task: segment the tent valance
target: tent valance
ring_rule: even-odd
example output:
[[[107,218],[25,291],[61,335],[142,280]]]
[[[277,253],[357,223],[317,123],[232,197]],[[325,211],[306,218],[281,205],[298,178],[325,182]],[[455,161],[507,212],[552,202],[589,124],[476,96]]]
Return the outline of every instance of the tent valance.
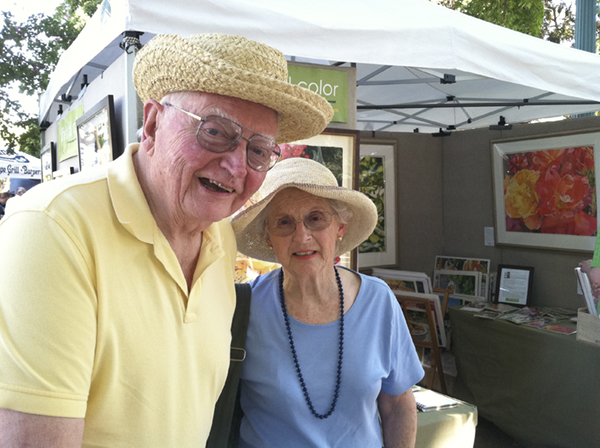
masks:
[[[373,130],[434,132],[441,128],[467,129],[497,124],[501,115],[508,124],[553,116],[590,112],[600,109],[600,57],[500,27],[434,4],[426,0],[378,0],[363,2],[308,0],[283,2],[279,0],[170,0],[167,8],[162,0],[105,0],[73,44],[61,57],[47,90],[40,100],[40,121],[55,121],[51,106],[63,94],[78,96],[82,73],[87,73],[90,81],[122,54],[119,44],[125,31],[140,31],[142,44],[158,33],[173,33],[187,35],[203,32],[219,32],[242,35],[272,45],[295,60],[357,67],[358,129]]]

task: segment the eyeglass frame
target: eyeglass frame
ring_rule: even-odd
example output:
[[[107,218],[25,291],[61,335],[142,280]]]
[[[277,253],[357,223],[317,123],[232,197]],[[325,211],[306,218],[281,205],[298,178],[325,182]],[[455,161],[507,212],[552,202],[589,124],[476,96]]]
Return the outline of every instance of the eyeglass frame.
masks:
[[[321,231],[327,229],[332,225],[333,219],[338,214],[330,212],[318,210],[314,210],[304,215],[303,219],[297,220],[290,216],[282,216],[275,221],[277,222],[283,218],[288,218],[293,221],[294,225],[293,229],[288,233],[282,234],[277,234],[272,231],[273,228],[270,227],[268,221],[266,222],[266,226],[268,233],[278,237],[285,237],[293,234],[297,231],[297,223],[302,222],[305,228],[311,232],[316,231]],[[311,214],[316,212],[320,213],[328,219],[328,225],[320,229],[313,229],[306,224],[306,220]]]
[[[281,156],[281,149],[277,143],[271,138],[262,134],[258,133],[253,130],[242,125],[226,117],[212,114],[205,117],[201,117],[193,113],[166,101],[163,105],[175,108],[177,110],[184,113],[200,122],[196,131],[196,140],[203,148],[212,153],[221,154],[234,150],[241,138],[246,141],[246,161],[249,167],[258,172],[266,172],[273,168],[279,160]],[[215,151],[205,146],[200,142],[198,137],[201,126],[211,117],[215,117],[221,119],[226,120],[240,127],[240,128],[248,130],[254,133],[249,138],[245,137],[240,133],[239,138],[233,142],[230,148],[224,151]],[[275,145],[272,152],[278,157],[274,160],[271,158],[270,166],[265,170],[260,170],[250,165],[250,157],[248,149],[251,141],[254,136],[260,136],[270,141]]]

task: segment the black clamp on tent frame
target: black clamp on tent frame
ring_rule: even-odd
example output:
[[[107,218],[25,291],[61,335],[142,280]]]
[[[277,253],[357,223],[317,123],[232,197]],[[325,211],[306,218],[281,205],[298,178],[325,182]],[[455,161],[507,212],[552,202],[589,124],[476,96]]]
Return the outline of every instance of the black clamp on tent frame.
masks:
[[[130,49],[132,47],[134,47],[133,53],[140,49],[142,45],[139,38],[144,32],[131,31],[127,31],[122,34],[124,35],[123,40],[118,46],[128,54],[131,54]]]

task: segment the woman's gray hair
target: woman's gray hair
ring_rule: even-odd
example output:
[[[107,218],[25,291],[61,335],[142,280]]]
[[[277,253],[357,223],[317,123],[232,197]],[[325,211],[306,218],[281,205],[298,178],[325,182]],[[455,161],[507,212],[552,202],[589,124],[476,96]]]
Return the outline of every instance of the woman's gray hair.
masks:
[[[327,201],[334,211],[337,216],[337,221],[341,224],[348,224],[353,216],[352,210],[347,206],[345,202],[336,199],[324,198]],[[270,206],[270,202],[259,214],[255,219],[254,232],[264,240],[266,240],[268,236],[267,223]]]

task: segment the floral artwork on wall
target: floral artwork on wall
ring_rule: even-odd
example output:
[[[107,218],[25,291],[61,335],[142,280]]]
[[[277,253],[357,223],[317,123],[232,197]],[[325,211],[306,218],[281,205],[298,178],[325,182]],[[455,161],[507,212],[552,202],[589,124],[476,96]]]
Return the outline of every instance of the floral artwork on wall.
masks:
[[[598,227],[596,181],[598,173],[596,160],[600,146],[600,133],[582,134],[493,143],[494,184],[497,243],[503,243],[572,250],[593,250]]]
[[[359,257],[359,264],[361,268],[368,267],[392,265],[396,264],[396,214],[395,191],[395,163],[394,158],[395,148],[394,144],[372,143],[364,143],[360,145],[359,190],[370,198],[377,208],[378,218],[376,226],[372,234],[358,247]]]
[[[359,253],[386,252],[385,217],[385,193],[384,170],[384,157],[361,157],[359,174],[360,186],[360,191],[368,196],[377,207],[378,215],[378,222],[370,238],[361,243],[359,247]]]
[[[504,195],[507,230],[513,232],[536,232],[549,234],[593,236],[597,234],[597,223],[596,214],[597,204],[595,187],[596,181],[595,176],[593,147],[588,145],[511,154],[505,161]]]

